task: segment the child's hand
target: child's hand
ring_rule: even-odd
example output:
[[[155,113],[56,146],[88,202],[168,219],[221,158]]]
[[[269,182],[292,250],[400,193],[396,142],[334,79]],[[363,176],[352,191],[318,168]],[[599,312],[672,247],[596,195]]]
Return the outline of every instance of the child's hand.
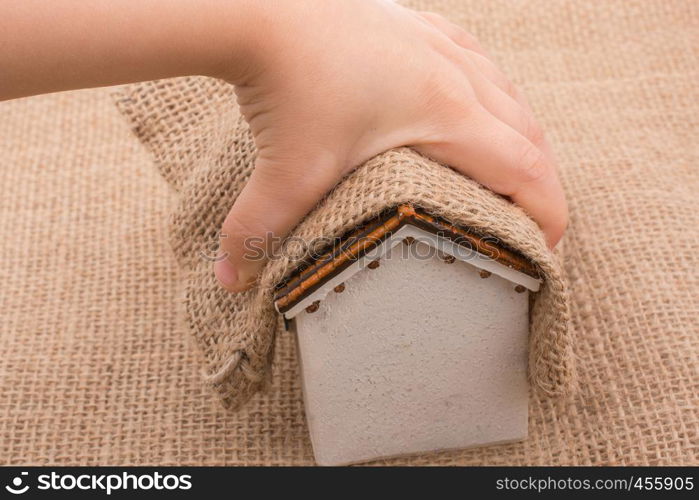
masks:
[[[540,224],[551,246],[557,244],[567,224],[567,208],[550,149],[527,103],[468,33],[438,15],[414,12],[386,0],[308,0],[276,2],[269,12],[262,6],[252,22],[256,35],[254,55],[241,73],[240,64],[228,66],[220,76],[235,83],[241,109],[251,126],[260,155],[251,179],[228,215],[222,229],[222,249],[229,257],[215,264],[216,275],[227,289],[240,292],[250,285],[265,262],[244,259],[244,243],[247,238],[265,238],[269,233],[283,238],[344,175],[371,157],[394,147],[407,146],[452,167],[521,205]]]
[[[259,154],[255,172],[224,222],[222,245],[229,258],[215,263],[217,278],[231,291],[245,290],[265,262],[244,260],[244,243],[247,238],[284,237],[348,171],[375,155],[394,147],[408,146],[454,168],[521,205],[539,223],[552,247],[560,238],[567,224],[567,208],[550,149],[525,101],[469,34],[435,14],[419,14],[386,0],[124,0],[23,0],[4,3],[0,24],[0,100],[46,92],[196,74],[215,76],[235,84],[242,110],[251,124]]]

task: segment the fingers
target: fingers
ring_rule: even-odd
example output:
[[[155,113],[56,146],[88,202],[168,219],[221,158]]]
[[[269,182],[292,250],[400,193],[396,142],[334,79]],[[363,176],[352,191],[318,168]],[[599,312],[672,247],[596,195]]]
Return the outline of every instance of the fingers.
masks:
[[[416,150],[436,160],[449,165],[499,194],[507,196],[520,206],[538,223],[545,235],[548,244],[551,248],[559,241],[567,224],[567,207],[564,194],[555,170],[547,154],[525,137],[507,124],[493,116],[488,110],[477,106],[460,125],[438,133],[439,139],[415,146]]]
[[[315,123],[317,116],[328,116],[327,127],[316,126],[313,143],[334,151],[333,157],[273,155],[264,147],[249,181],[223,223],[221,245],[225,258],[214,265],[216,276],[225,288],[234,292],[243,291],[253,284],[263,266],[293,228],[339,180],[343,171],[386,149],[408,145],[441,162],[449,165],[522,206],[544,231],[549,245],[553,246],[561,236],[567,222],[567,208],[548,145],[525,100],[511,83],[490,61],[478,41],[464,30],[435,14],[422,13],[418,25],[412,13],[408,18],[420,36],[426,37],[420,51],[410,50],[409,55],[422,54],[425,71],[415,72],[413,63],[403,72],[388,71],[386,79],[364,81],[364,73],[358,72],[357,83],[348,84],[344,75],[337,86],[320,85],[309,98],[296,108],[286,105],[290,87],[282,87],[284,98],[273,104],[274,115],[257,112],[254,103],[247,102],[246,117],[253,122],[253,130],[264,131],[265,141],[256,133],[256,142],[274,145],[276,151],[292,151],[296,144],[310,141],[289,141],[286,149],[268,135],[283,136],[296,134],[296,123]],[[435,84],[429,78],[430,99],[420,99],[420,93],[402,84],[423,73],[445,79]],[[379,89],[365,98],[347,99],[338,97],[364,93],[352,89]],[[293,127],[283,127],[285,117],[292,118]],[[403,75],[391,80],[393,74]]]
[[[450,165],[500,194],[506,195],[525,209],[544,231],[549,246],[553,247],[560,240],[568,221],[567,204],[556,170],[552,151],[525,97],[492,62],[477,40],[461,28],[440,15],[426,12],[419,14],[453,42],[445,51],[462,68],[482,108],[479,119],[469,121],[458,136],[454,135],[438,144],[428,144],[415,148],[431,157]]]
[[[539,147],[545,142],[543,131],[530,110],[526,108],[490,81],[479,74],[471,75],[469,80],[481,105],[494,116],[511,127]]]
[[[544,134],[543,129],[534,116],[531,110],[526,103],[515,99],[481,75],[472,75],[470,81],[479,101],[491,114],[517,131],[535,145],[546,155],[548,163],[556,167],[555,160],[551,147]]]
[[[277,249],[282,240],[294,227],[332,187],[336,180],[330,175],[334,170],[317,159],[312,161],[319,167],[309,166],[310,160],[293,159],[277,160],[258,159],[256,166],[248,182],[226,218],[222,228],[221,249],[226,258],[214,263],[214,271],[221,284],[229,291],[240,292],[250,287],[273,251]]]
[[[431,12],[418,12],[418,15],[440,31],[461,47],[468,49],[487,57],[486,51],[475,37],[459,26],[453,23],[441,15]]]
[[[551,174],[541,177],[535,186],[523,184],[511,195],[511,200],[525,209],[540,226],[546,237],[547,244],[552,250],[562,237],[568,225],[568,209],[566,199],[557,174],[554,170]]]
[[[461,50],[462,57],[467,58],[470,64],[477,69],[480,74],[491,82],[506,94],[512,98],[524,108],[531,111],[529,104],[525,97],[502,71],[488,58],[479,53],[466,49]]]
[[[507,77],[492,61],[477,39],[462,28],[440,15],[430,12],[422,12],[418,14],[446,36],[457,46],[461,49],[461,58],[468,58],[468,65],[476,69],[483,76],[520,104],[525,109],[531,111],[529,104],[524,96]]]

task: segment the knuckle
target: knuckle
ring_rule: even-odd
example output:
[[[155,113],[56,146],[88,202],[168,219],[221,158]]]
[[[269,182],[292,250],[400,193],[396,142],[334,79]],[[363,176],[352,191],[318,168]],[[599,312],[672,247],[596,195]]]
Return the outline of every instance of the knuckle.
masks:
[[[226,235],[226,238],[221,240],[222,249],[232,257],[235,261],[256,261],[264,259],[268,255],[270,243],[274,241],[274,236],[264,223],[238,214],[237,212],[232,212],[228,217],[224,225],[222,233]]]
[[[432,21],[441,22],[445,22],[447,21],[445,17],[435,12],[431,11],[420,11],[419,14],[426,19]]]
[[[538,145],[542,144],[545,138],[543,129],[535,120],[530,117],[527,119],[525,131],[526,131],[525,135],[534,145]]]
[[[519,176],[522,182],[532,182],[539,181],[548,174],[549,169],[546,161],[545,156],[541,150],[533,144],[528,143],[524,148],[520,156],[520,160],[516,168]]]
[[[503,90],[505,93],[514,99],[517,100],[518,95],[519,91],[518,90],[512,81],[507,78],[503,76],[500,79]]]
[[[494,80],[498,86],[499,86],[504,90],[508,82],[506,77],[500,70],[489,58],[473,49],[467,49],[470,57],[477,63],[482,72]]]
[[[265,224],[260,221],[248,217],[236,211],[232,211],[228,216],[223,226],[222,233],[226,235],[225,245],[233,248],[242,246],[245,240],[253,236],[259,236],[264,235],[267,231]]]
[[[289,201],[293,202],[296,198],[315,194],[320,187],[320,181],[324,179],[330,169],[323,164],[318,162],[294,157],[293,161],[282,161],[259,164],[254,173],[257,186],[280,201]]]
[[[334,152],[317,151],[310,147],[309,151],[294,153],[280,161],[259,161],[253,173],[255,191],[264,193],[267,198],[272,198],[280,205],[294,208],[305,207],[310,202],[322,198],[340,179],[344,173],[342,169],[345,157]]]
[[[418,93],[420,105],[441,123],[448,116],[450,122],[452,118],[459,122],[467,119],[481,106],[474,91],[464,84],[462,77],[453,67],[448,67],[437,70],[420,84]]]
[[[478,40],[472,35],[464,29],[457,25],[453,25],[454,35],[458,43],[465,48],[470,49],[480,50],[481,46]]]

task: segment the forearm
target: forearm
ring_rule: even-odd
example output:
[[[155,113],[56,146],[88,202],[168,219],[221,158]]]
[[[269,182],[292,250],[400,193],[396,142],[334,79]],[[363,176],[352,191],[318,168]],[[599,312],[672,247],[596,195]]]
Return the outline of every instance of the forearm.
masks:
[[[237,66],[243,68],[255,44],[254,35],[263,19],[256,19],[252,12],[255,2],[251,0],[0,0],[0,100],[70,89],[101,86],[193,74],[212,75],[225,63],[229,72]]]

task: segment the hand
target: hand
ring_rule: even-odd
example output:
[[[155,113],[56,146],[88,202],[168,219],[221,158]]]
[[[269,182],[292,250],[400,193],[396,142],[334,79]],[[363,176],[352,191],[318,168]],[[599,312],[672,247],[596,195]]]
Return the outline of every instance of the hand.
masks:
[[[245,241],[283,238],[345,174],[375,155],[395,147],[408,146],[459,171],[517,203],[541,226],[551,247],[559,240],[567,224],[566,204],[549,147],[524,98],[492,62],[472,36],[438,15],[412,11],[387,0],[282,0],[275,2],[252,0],[127,0],[61,1],[25,0],[11,3],[0,18],[0,44],[11,49],[0,52],[0,100],[47,92],[195,74],[216,76],[235,84],[242,111],[250,123],[259,153],[255,171],[224,222],[222,246],[228,258],[215,264],[215,273],[227,289],[240,292],[252,284],[264,262],[245,258]]]
[[[245,242],[274,235],[276,241],[285,236],[346,173],[380,152],[406,145],[459,171],[519,204],[542,228],[551,247],[559,240],[567,224],[567,208],[550,149],[524,98],[490,60],[474,38],[442,17],[428,13],[417,13],[386,0],[281,0],[273,3],[256,0],[127,0],[61,1],[26,0],[10,3],[0,18],[0,45],[10,48],[0,52],[0,100],[47,92],[203,73],[233,82],[241,107],[252,128],[259,154],[252,177],[224,222],[222,246],[228,257],[214,266],[219,279],[229,291],[242,291],[252,283],[265,262],[245,259]]]
[[[474,37],[437,14],[415,12],[385,0],[306,0],[302,2],[274,2],[274,12],[256,17],[270,23],[259,27],[259,50],[246,74],[220,75],[235,83],[241,110],[250,124],[259,153],[253,174],[222,225],[222,249],[229,257],[214,264],[216,275],[225,288],[238,293],[251,285],[265,262],[244,259],[246,238],[284,237],[345,174],[375,155],[395,147],[409,146],[425,155],[450,166],[517,203],[540,225],[551,248],[559,241],[567,225],[567,207],[550,148],[524,97],[491,61]]]

